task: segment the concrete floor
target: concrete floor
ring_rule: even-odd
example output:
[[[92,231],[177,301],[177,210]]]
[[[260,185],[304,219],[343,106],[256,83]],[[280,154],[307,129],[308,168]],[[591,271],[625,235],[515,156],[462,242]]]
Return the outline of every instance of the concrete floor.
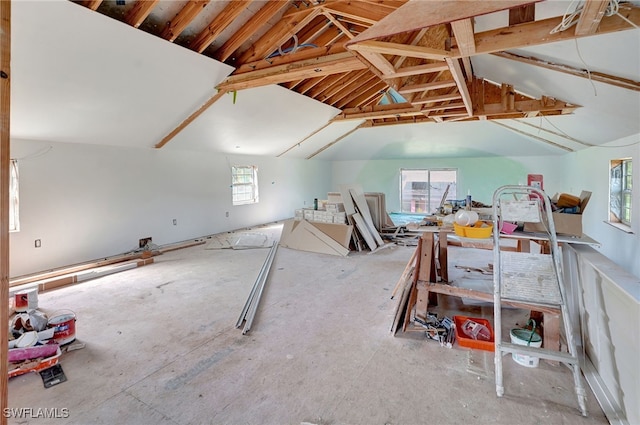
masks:
[[[48,313],[69,308],[77,314],[76,335],[86,348],[62,354],[61,363],[68,381],[45,390],[39,375],[32,373],[9,380],[9,406],[13,408],[67,408],[70,416],[65,419],[10,419],[8,423],[25,424],[407,424],[608,424],[592,393],[588,390],[588,418],[580,417],[568,367],[553,367],[541,361],[539,368],[526,368],[504,356],[505,397],[496,398],[493,371],[493,353],[462,348],[447,349],[417,333],[391,336],[389,332],[396,302],[389,296],[415,248],[395,246],[374,252],[351,253],[346,258],[278,248],[258,315],[248,336],[234,326],[266,257],[269,249],[210,249],[203,245],[157,255],[156,263],[39,295],[40,309]],[[471,306],[441,298],[441,314],[463,314],[492,318],[491,306]],[[458,259],[463,248],[450,247],[450,270]],[[511,310],[512,321],[526,320],[527,312]],[[277,235],[280,228],[259,228],[254,231]]]

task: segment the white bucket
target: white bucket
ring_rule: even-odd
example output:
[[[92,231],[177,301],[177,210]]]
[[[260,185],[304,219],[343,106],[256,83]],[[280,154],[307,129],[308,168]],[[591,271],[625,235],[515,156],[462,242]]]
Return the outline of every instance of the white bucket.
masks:
[[[542,346],[542,339],[539,334],[535,333],[533,330],[521,329],[511,329],[510,334],[511,343],[519,345],[528,346],[539,348]],[[517,353],[512,353],[512,357],[514,361],[521,365],[534,368],[538,366],[539,358]]]

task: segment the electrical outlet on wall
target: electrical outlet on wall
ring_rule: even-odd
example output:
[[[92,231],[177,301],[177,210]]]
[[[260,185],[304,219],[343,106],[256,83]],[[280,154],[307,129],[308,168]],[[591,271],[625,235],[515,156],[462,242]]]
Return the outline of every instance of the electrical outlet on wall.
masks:
[[[36,239],[34,244],[35,246],[35,248],[40,248],[41,246],[41,241],[40,239]]]
[[[177,225],[177,219],[173,219],[173,224],[174,226]]]

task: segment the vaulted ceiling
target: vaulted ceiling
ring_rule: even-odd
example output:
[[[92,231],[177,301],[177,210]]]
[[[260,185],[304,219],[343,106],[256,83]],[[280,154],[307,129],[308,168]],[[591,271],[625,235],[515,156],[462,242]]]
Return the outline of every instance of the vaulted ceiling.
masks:
[[[233,137],[235,146],[254,144],[251,153],[312,158],[347,159],[441,155],[526,154],[564,153],[640,132],[637,117],[640,110],[638,49],[640,10],[637,4],[606,0],[564,1],[499,0],[495,1],[365,0],[222,1],[210,0],[84,0],[72,5],[137,30],[138,36],[129,30],[126,37],[152,37],[190,52],[183,68],[203,66],[216,75],[214,86],[197,97],[199,104],[175,102],[170,126],[152,144],[156,147],[193,148],[195,139]],[[575,115],[607,117],[599,108],[609,109],[614,104],[596,105],[607,97],[585,99],[584,87],[595,88],[595,83],[610,91],[624,109],[612,115],[609,127],[593,141],[574,119],[575,131],[560,131],[565,119]],[[628,57],[618,56],[615,63],[594,63],[588,70],[580,51],[604,52],[626,50]],[[258,134],[236,128],[213,132],[208,126],[251,126],[263,116],[273,127]],[[496,137],[539,147],[535,150],[489,147]],[[488,146],[462,149],[473,138],[487,138]],[[570,83],[556,87],[550,81],[570,79]],[[578,39],[586,41],[588,48],[578,48]],[[529,52],[546,45],[551,50]],[[181,63],[171,63],[177,73]],[[582,88],[564,89],[577,83]],[[434,135],[442,147],[434,146]],[[272,148],[264,145],[274,138]],[[285,101],[292,109],[277,104]],[[138,51],[140,59],[148,52]],[[570,60],[577,54],[580,62]],[[393,143],[403,145],[394,150]]]

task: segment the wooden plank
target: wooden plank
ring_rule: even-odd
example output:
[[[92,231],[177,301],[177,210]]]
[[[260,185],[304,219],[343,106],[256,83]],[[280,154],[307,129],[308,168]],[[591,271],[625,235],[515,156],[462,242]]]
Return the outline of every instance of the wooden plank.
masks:
[[[250,0],[235,0],[228,3],[225,7],[196,37],[192,39],[189,45],[189,48],[200,53],[201,53],[244,11],[251,2]]]
[[[451,26],[453,31],[460,54],[464,56],[472,56],[475,52],[475,44],[473,22],[470,18],[462,20],[451,22]]]
[[[84,0],[80,3],[84,6],[94,11],[98,9],[98,8],[101,4],[103,0]]]
[[[435,282],[435,263],[434,240],[434,235],[430,232],[424,232],[420,239],[421,251],[420,266],[417,273],[418,281]]]
[[[441,81],[436,81],[427,83],[410,85],[405,86],[400,88],[398,91],[401,94],[405,94],[422,92],[444,88],[453,87],[457,86],[456,80],[443,80]]]
[[[450,68],[451,73],[456,83],[458,90],[461,95],[465,108],[469,116],[473,116],[473,107],[471,98],[466,81],[462,72],[458,59],[447,59],[446,61]]]
[[[444,62],[435,62],[437,63],[432,63],[420,65],[401,68],[397,69],[392,73],[385,75],[385,78],[401,78],[409,76],[418,75],[429,73],[441,72],[449,69],[449,66]]]
[[[347,50],[354,50],[362,53],[364,52],[368,52],[400,56],[404,56],[417,58],[437,60],[443,60],[448,57],[452,57],[452,53],[449,51],[422,46],[406,45],[392,42],[374,41],[366,41],[356,44],[346,43]]]
[[[352,71],[366,68],[366,65],[352,55],[351,53],[346,52],[326,56],[318,57],[302,61],[239,74],[230,76],[224,81],[218,85],[218,89],[227,91],[240,90],[287,82],[296,80]]]
[[[440,277],[444,283],[449,281],[448,274],[448,239],[447,232],[439,232],[438,236],[439,248]]]
[[[162,148],[166,144],[178,134],[187,126],[208,109],[212,105],[220,99],[223,95],[228,92],[221,90],[215,94],[197,110],[188,117],[166,136],[159,142],[155,146],[155,148]]]
[[[391,299],[393,299],[399,289],[406,280],[411,273],[415,270],[415,265],[416,257],[418,253],[418,247],[413,252],[395,287],[391,295]]]
[[[0,408],[3,412],[8,406],[8,343],[8,330],[7,321],[9,317],[9,275],[10,271],[9,214],[10,160],[10,119],[11,67],[11,1],[0,1],[0,316],[4,322],[0,329],[0,340],[2,344],[0,351]],[[3,414],[0,418],[0,425],[6,425],[9,417]]]
[[[151,12],[158,2],[160,0],[138,0],[129,11],[124,18],[125,22],[134,27],[137,28],[141,25]]]
[[[170,21],[169,21],[164,29],[161,33],[160,37],[169,41],[172,42],[183,32],[202,10],[206,7],[210,0],[189,0],[176,16]]]
[[[226,61],[242,44],[255,34],[257,30],[267,23],[273,17],[285,7],[289,5],[289,1],[271,0],[263,3],[265,3],[247,22],[215,51],[214,58],[222,62]]]
[[[457,1],[409,1],[382,19],[374,25],[354,38],[352,42],[357,43],[362,41],[376,39],[406,32],[448,23],[511,8],[517,7],[536,2],[534,1],[501,0],[467,1],[459,0]]]
[[[576,25],[575,32],[575,36],[586,36],[595,34],[608,6],[610,2],[609,0],[586,0],[583,4],[579,19]]]

